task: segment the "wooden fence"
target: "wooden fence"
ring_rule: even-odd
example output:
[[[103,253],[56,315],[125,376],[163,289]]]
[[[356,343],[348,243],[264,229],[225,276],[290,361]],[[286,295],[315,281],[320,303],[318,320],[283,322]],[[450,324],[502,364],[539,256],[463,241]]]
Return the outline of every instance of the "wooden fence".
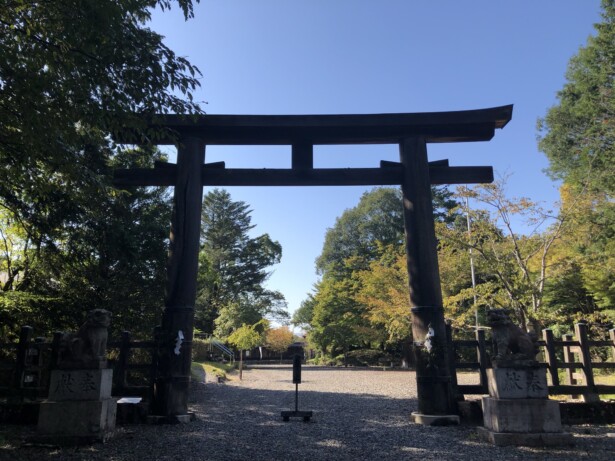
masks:
[[[597,401],[600,395],[615,394],[615,385],[596,385],[594,371],[600,369],[615,369],[615,329],[609,330],[609,340],[588,340],[587,324],[580,323],[575,325],[575,335],[564,335],[560,341],[555,339],[551,330],[543,330],[543,339],[538,343],[541,347],[541,363],[547,368],[550,395],[565,395],[582,396],[585,401]],[[18,343],[0,343],[0,396],[14,401],[39,400],[47,397],[50,371],[57,364],[62,333],[55,333],[50,343],[43,338],[33,338],[32,327],[21,327]],[[129,332],[122,332],[119,341],[108,342],[109,365],[114,369],[113,395],[118,396],[150,398],[157,370],[155,341],[133,341]],[[476,331],[474,339],[468,340],[453,339],[450,326],[447,330],[448,339],[453,345],[450,351],[455,370],[452,374],[458,395],[488,394],[486,369],[490,367],[491,340],[487,339],[485,330]],[[478,372],[479,382],[473,385],[457,384],[456,370],[469,370]],[[592,361],[592,348],[609,348],[609,361]],[[460,351],[468,348],[473,351],[474,361],[460,361],[458,357]],[[560,369],[565,383],[561,384]]]
[[[549,379],[549,395],[563,395],[582,396],[583,400],[588,402],[598,401],[600,395],[609,394],[615,394],[615,385],[603,385],[595,383],[595,369],[610,369],[615,371],[615,329],[609,330],[609,340],[589,340],[587,324],[579,323],[574,326],[575,335],[564,335],[561,340],[555,339],[552,331],[548,329],[543,330],[543,339],[537,342],[541,348],[539,358],[547,370],[547,375]],[[491,341],[486,339],[486,330],[477,330],[473,340],[452,340],[452,332],[449,326],[447,333],[453,345],[451,352],[451,361],[454,365],[453,381],[457,388],[458,396],[476,394],[488,394],[486,369],[490,367],[489,351],[493,349]],[[465,385],[457,384],[456,370],[468,370],[477,371],[479,376],[479,384]],[[608,354],[610,361],[592,361],[592,350],[599,347],[609,349]],[[470,348],[475,350],[475,361],[459,362],[458,353],[464,348]],[[561,383],[559,370],[563,370],[565,384]],[[607,355],[606,351],[602,350],[603,356]],[[582,373],[575,373],[578,369]]]
[[[36,400],[45,399],[48,394],[50,372],[58,362],[62,332],[54,333],[51,343],[43,338],[32,338],[33,329],[27,325],[21,328],[18,343],[0,343],[0,398],[6,398],[10,401]],[[114,371],[112,395],[126,397],[141,397],[148,400],[151,396],[152,387],[157,371],[155,357],[156,343],[152,341],[132,341],[130,332],[122,332],[120,340],[107,343],[108,364]]]

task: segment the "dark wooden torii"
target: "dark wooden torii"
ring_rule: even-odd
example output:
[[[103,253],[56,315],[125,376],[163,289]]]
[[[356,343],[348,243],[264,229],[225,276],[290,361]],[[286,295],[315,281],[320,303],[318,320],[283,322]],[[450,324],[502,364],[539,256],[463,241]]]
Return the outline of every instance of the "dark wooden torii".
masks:
[[[156,135],[154,145],[174,144],[178,147],[177,164],[157,163],[154,169],[115,170],[115,186],[175,186],[166,293],[158,357],[160,374],[155,383],[154,413],[163,417],[179,419],[186,417],[197,275],[203,186],[308,186],[401,185],[402,190],[412,326],[417,367],[418,415],[445,417],[456,414],[443,312],[430,185],[447,184],[488,183],[493,181],[492,167],[450,167],[447,160],[428,162],[426,143],[486,141],[493,137],[496,128],[503,128],[512,117],[512,105],[486,109],[448,112],[359,115],[200,115],[160,115],[144,122]],[[398,144],[400,148],[400,163],[382,161],[379,168],[313,169],[313,146],[325,144]],[[227,169],[223,162],[204,164],[206,145],[292,145],[292,169]],[[141,144],[134,131],[127,130],[115,135],[116,143]],[[433,348],[428,352],[423,342],[431,326]]]

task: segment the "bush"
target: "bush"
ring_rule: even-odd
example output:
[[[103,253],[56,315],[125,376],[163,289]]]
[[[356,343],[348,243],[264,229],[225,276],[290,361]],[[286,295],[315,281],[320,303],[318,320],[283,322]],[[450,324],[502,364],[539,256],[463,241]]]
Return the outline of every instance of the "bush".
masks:
[[[18,340],[21,326],[29,325],[34,328],[34,336],[42,336],[49,335],[55,330],[64,330],[70,325],[75,326],[75,315],[65,315],[66,310],[60,299],[56,298],[32,294],[25,292],[11,291],[9,292],[0,292],[0,342],[14,342]]]
[[[310,365],[325,366],[335,366],[337,362],[333,359],[327,356],[319,356],[312,359],[309,359],[305,362]]]
[[[209,360],[210,352],[209,353],[210,346],[208,341],[202,339],[194,338],[192,344],[192,360],[197,362],[201,362]]]
[[[351,351],[346,354],[346,364],[353,366],[380,366],[389,365],[393,360],[391,355],[381,350],[365,349],[363,350],[357,350]],[[338,356],[335,360],[341,359],[343,364],[343,356]]]

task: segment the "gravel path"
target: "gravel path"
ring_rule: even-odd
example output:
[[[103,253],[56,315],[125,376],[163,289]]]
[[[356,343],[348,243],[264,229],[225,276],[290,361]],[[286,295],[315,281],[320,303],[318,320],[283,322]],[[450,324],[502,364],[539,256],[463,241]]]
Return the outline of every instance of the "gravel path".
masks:
[[[244,371],[244,380],[217,384],[196,385],[191,408],[197,415],[197,421],[187,424],[164,426],[135,425],[120,427],[110,443],[83,448],[20,447],[18,443],[0,445],[0,460],[118,460],[247,460],[251,461],[266,460],[473,460],[515,459],[534,460],[614,460],[615,438],[609,438],[606,433],[615,432],[615,426],[574,426],[565,428],[575,435],[576,447],[559,449],[499,448],[480,442],[473,426],[441,427],[424,427],[410,423],[408,416],[417,407],[413,372],[352,369],[303,369],[303,382],[300,386],[300,409],[313,410],[315,415],[309,423],[296,419],[284,423],[279,415],[281,410],[294,408],[294,387],[290,368],[272,368]],[[0,427],[0,438],[5,428]]]

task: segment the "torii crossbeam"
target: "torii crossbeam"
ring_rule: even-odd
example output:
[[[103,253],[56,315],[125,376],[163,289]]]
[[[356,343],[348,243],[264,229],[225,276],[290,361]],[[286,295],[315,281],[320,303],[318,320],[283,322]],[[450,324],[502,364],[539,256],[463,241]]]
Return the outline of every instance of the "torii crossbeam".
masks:
[[[454,417],[456,410],[445,330],[430,186],[436,184],[488,183],[493,181],[492,167],[450,167],[447,160],[428,163],[426,144],[431,143],[486,141],[493,137],[496,128],[503,128],[512,117],[512,105],[487,109],[449,112],[359,115],[279,115],[256,116],[246,115],[160,115],[144,121],[155,137],[145,141],[137,132],[129,130],[116,134],[115,142],[130,144],[175,144],[178,148],[177,164],[158,163],[153,169],[116,170],[114,182],[117,187],[134,186],[174,186],[174,209],[171,232],[166,296],[158,356],[160,373],[155,383],[154,414],[171,419],[186,419],[197,273],[203,186],[288,186],[402,185],[410,299],[417,370],[417,384],[420,422]],[[400,163],[382,161],[379,168],[313,169],[313,146],[325,144],[399,144]],[[292,167],[288,169],[227,169],[223,162],[204,164],[206,145],[292,145]],[[430,326],[434,332],[431,353],[422,346]]]

